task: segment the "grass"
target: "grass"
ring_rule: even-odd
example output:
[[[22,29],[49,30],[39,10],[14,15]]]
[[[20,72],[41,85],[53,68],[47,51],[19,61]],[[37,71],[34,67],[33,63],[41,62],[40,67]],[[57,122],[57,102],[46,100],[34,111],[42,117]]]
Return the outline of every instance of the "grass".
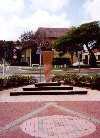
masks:
[[[76,67],[65,67],[67,68],[64,67],[62,68],[58,66],[56,69],[53,65],[51,69],[51,70],[55,70],[55,71],[59,70],[66,71],[74,71],[76,68],[78,70],[80,68]],[[39,66],[35,67],[28,67],[24,66],[26,67],[18,67],[22,70],[31,71],[40,71],[40,70]],[[82,68],[81,66],[80,70],[90,69],[88,68],[90,67],[84,67]],[[41,68],[41,71],[44,71],[43,65]]]

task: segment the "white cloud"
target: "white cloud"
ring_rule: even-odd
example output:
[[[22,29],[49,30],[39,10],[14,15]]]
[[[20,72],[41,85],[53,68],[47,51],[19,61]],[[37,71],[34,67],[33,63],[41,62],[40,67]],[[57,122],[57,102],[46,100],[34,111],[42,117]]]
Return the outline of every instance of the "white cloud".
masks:
[[[17,13],[15,12],[19,13],[23,11],[24,9],[24,0],[0,0],[0,12],[3,13]]]
[[[0,19],[0,40],[10,40],[17,39],[18,35],[20,34],[22,30],[21,31],[22,25],[22,21],[18,18],[20,17],[14,16],[9,20],[6,20],[5,18],[1,16]]]
[[[32,5],[30,5],[35,7],[34,13],[33,11],[28,11],[30,12],[28,16],[25,15],[27,15],[27,11],[31,9],[29,9],[28,10],[27,5],[25,5],[25,0],[0,0],[0,40],[14,40],[18,39],[23,32],[26,31],[32,30],[35,31],[39,28],[37,27],[68,27],[71,25],[69,21],[67,19],[67,14],[68,13],[64,12],[63,6],[64,7],[66,3],[67,5],[69,0],[42,0],[42,3],[41,0],[29,0],[32,1]],[[55,13],[57,12],[55,11],[60,11],[59,15]],[[31,6],[29,5],[28,5],[29,7]]]
[[[59,16],[55,15],[51,15],[46,11],[42,11],[40,10],[38,11],[32,15],[27,18],[23,19],[22,19],[15,15],[9,20],[6,21],[2,16],[0,19],[0,39],[5,39],[9,40],[14,39],[18,39],[23,32],[26,31],[32,30],[35,31],[39,28],[37,27],[68,27],[70,26],[70,22],[66,19],[66,15],[65,13],[61,13]]]
[[[65,5],[67,6],[67,5],[69,1],[70,0],[31,0],[32,4],[31,7],[33,10],[35,6],[36,11],[37,9],[44,10],[48,10],[50,12],[54,12],[62,10]]]
[[[37,12],[25,20],[25,21],[28,27],[29,26],[31,28],[35,28],[33,29],[40,27],[40,26],[45,27],[69,27],[70,25],[69,21],[67,21],[66,16],[66,14],[65,13],[61,13],[59,16],[55,15],[50,15],[47,11],[43,11],[39,10]]]
[[[92,20],[90,21],[96,20],[100,20],[100,0],[86,0],[83,6],[83,9],[86,21],[87,20]]]

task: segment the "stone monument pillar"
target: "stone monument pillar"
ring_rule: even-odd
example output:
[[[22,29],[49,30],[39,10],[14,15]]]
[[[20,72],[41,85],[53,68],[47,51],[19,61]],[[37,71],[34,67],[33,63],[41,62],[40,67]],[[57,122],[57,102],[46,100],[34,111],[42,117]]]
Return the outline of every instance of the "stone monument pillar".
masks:
[[[43,51],[42,54],[43,58],[44,70],[45,74],[45,78],[46,82],[50,82],[50,80],[51,69],[53,58],[54,52],[52,51]]]

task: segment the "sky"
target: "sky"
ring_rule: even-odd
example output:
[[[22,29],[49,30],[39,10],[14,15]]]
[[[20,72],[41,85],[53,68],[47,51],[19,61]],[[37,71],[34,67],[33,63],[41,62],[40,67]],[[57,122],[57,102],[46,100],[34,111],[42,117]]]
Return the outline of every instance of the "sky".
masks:
[[[78,26],[84,23],[94,21],[100,21],[100,0],[0,0],[0,40],[5,40],[7,41],[12,40],[14,41],[19,39],[21,35],[22,34],[27,31],[31,31],[36,32],[36,31],[39,27],[43,27],[68,28],[74,26]]]

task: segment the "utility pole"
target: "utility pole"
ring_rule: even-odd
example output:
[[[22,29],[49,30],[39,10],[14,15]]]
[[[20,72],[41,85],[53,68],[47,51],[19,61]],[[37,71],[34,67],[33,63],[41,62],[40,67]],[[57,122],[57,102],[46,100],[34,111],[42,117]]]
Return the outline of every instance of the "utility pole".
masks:
[[[42,53],[40,51],[40,83],[41,81],[41,58],[42,54],[41,56]]]
[[[81,51],[78,51],[78,56],[79,68],[79,74],[80,72],[80,57]]]
[[[30,47],[30,66],[32,66],[32,56],[31,58],[32,54],[31,56],[32,52],[31,54],[32,51]]]
[[[39,54],[40,55],[39,59],[40,57],[40,65],[39,63],[40,69],[40,83],[41,81],[41,65],[42,53],[41,46],[40,44],[37,50],[36,54]]]

